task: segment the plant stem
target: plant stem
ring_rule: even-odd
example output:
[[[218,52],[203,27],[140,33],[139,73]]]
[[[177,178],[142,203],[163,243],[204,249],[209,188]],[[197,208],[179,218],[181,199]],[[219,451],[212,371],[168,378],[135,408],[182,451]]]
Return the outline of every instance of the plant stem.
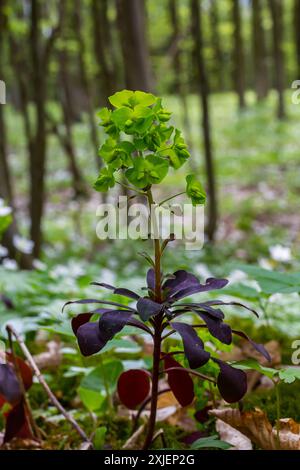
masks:
[[[157,315],[154,319],[154,347],[153,356],[152,379],[151,402],[150,414],[146,439],[143,448],[144,450],[148,449],[152,442],[155,429],[157,406],[158,393],[159,373],[161,348],[163,313]],[[162,301],[161,282],[161,250],[158,231],[156,225],[154,228],[154,240],[155,262],[155,301],[159,303]],[[151,190],[150,188],[147,192],[148,203],[151,217],[151,207],[155,204]],[[155,220],[155,226],[156,224],[156,218]]]
[[[155,428],[157,407],[158,392],[159,370],[160,363],[161,343],[161,336],[159,322],[156,322],[154,342],[153,360],[152,379],[151,402],[150,414],[148,426],[148,430],[145,442],[142,450],[147,450],[151,444],[153,437]]]
[[[280,382],[275,383],[276,399],[276,435],[277,447],[279,451],[280,449],[280,433],[279,435],[280,429],[280,425],[281,409],[280,396],[280,392],[279,388]]]

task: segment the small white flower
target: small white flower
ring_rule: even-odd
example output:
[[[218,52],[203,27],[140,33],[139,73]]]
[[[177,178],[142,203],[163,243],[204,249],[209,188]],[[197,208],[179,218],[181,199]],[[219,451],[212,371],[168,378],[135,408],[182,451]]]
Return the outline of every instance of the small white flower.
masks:
[[[278,244],[269,248],[269,251],[272,259],[279,262],[287,262],[291,261],[291,251],[289,247],[286,247]]]
[[[0,246],[0,257],[4,257],[8,255],[8,249],[5,247],[1,245]]]
[[[5,268],[9,270],[13,270],[14,271],[18,269],[18,266],[16,261],[12,259],[6,258],[5,258],[2,263],[4,267]]]
[[[273,269],[272,265],[269,260],[265,259],[267,258],[262,258],[260,259],[259,259],[258,263],[260,267],[267,270],[271,270]]]
[[[47,265],[39,260],[38,259],[34,259],[33,262],[33,267],[38,270],[41,271],[45,271],[47,269]]]
[[[207,267],[204,263],[197,263],[194,268],[194,273],[195,271],[196,275],[203,277],[205,279],[206,279],[213,276]]]
[[[242,271],[237,269],[233,271],[227,277],[227,279],[231,282],[239,282],[244,280],[247,279],[247,274]]]
[[[12,213],[12,209],[10,207],[6,206],[0,206],[0,217],[4,217],[11,214]]]
[[[27,254],[31,254],[34,246],[34,242],[30,240],[24,238],[18,235],[15,235],[13,238],[13,242],[16,249],[23,253]]]

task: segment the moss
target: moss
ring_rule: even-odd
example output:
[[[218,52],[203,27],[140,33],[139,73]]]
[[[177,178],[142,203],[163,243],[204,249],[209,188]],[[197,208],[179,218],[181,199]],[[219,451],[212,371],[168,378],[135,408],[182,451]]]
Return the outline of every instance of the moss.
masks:
[[[300,423],[300,403],[299,399],[300,393],[300,381],[296,381],[292,384],[285,384],[283,383],[279,385],[280,394],[281,418],[293,418],[296,422]],[[258,390],[247,395],[243,402],[244,406],[244,410],[252,410],[257,407],[265,411],[270,421],[274,426],[277,414],[276,411],[276,393],[274,388],[272,389]]]

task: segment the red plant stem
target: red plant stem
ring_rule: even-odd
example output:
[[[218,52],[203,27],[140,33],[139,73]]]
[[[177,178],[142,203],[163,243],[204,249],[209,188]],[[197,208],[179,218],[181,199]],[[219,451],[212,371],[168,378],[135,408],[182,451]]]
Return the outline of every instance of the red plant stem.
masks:
[[[147,450],[152,442],[155,429],[157,407],[159,374],[161,349],[163,313],[156,316],[153,320],[154,328],[154,345],[153,356],[152,379],[151,401],[150,414],[148,426],[148,430],[143,449]],[[161,249],[157,227],[154,227],[155,272],[155,302],[162,303],[161,277]],[[151,207],[155,206],[151,189],[148,189],[147,195],[150,212],[151,215]],[[154,224],[156,219],[154,218]]]
[[[144,451],[148,449],[152,442],[155,428],[157,407],[158,392],[159,370],[160,363],[161,345],[161,329],[160,327],[161,319],[157,318],[156,325],[155,324],[154,343],[153,359],[152,378],[151,403],[150,414],[148,426],[148,430],[145,442],[143,447]]]

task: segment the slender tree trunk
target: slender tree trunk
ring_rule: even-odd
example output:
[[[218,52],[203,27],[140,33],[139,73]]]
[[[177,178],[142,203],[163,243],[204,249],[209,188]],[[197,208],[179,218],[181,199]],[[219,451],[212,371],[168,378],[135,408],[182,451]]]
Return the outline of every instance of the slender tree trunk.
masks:
[[[92,15],[94,42],[94,49],[99,71],[98,73],[101,86],[101,96],[103,104],[109,107],[111,106],[107,98],[116,91],[117,85],[115,62],[115,56],[112,48],[111,41],[110,26],[108,16],[108,5],[106,0],[102,1],[92,0],[92,9],[91,11]]]
[[[208,212],[207,235],[210,241],[214,240],[217,224],[217,202],[215,174],[210,127],[209,101],[208,97],[209,93],[208,79],[207,78],[203,54],[203,43],[201,9],[199,4],[199,0],[191,0],[191,14],[192,34],[194,42],[194,55],[195,65],[197,69],[196,74],[201,102],[202,108],[202,128],[204,144],[204,150],[208,190]]]
[[[175,51],[172,56],[174,71],[175,78],[174,79],[174,85],[175,91],[179,98],[182,106],[183,123],[185,130],[186,137],[189,148],[192,149],[192,141],[190,131],[190,123],[187,100],[185,83],[184,82],[182,62],[182,52],[180,46],[181,32],[178,11],[178,7],[179,5],[178,0],[169,0],[169,4],[170,20],[173,29],[172,36],[172,45],[174,45]]]
[[[283,38],[283,4],[282,0],[269,0],[269,4],[273,25],[272,29],[273,37],[273,51],[275,74],[275,85],[278,95],[278,105],[277,114],[279,119],[283,119],[285,117],[284,94],[284,60],[282,44]]]
[[[233,36],[234,40],[234,64],[233,69],[234,83],[236,91],[238,96],[239,102],[239,108],[244,109],[246,105],[245,100],[245,72],[244,49],[244,44],[242,32],[242,26],[240,4],[240,0],[232,0],[233,6],[233,16],[234,32]]]
[[[294,0],[294,31],[296,52],[297,68],[297,79],[300,79],[300,0]]]
[[[153,83],[150,62],[148,46],[146,38],[145,5],[145,0],[117,0],[117,5],[118,21],[120,32],[121,45],[124,63],[126,87],[133,90],[151,91],[153,87]]]
[[[60,31],[62,19],[64,15],[65,0],[61,0],[58,6],[58,19],[57,24],[52,30],[48,38],[44,40],[40,29],[42,19],[41,10],[41,0],[31,0],[30,28],[29,43],[31,58],[32,75],[31,80],[35,118],[35,127],[32,139],[32,149],[30,161],[30,194],[31,238],[34,243],[34,248],[33,252],[35,257],[39,257],[42,243],[42,221],[44,209],[45,191],[45,174],[46,152],[47,139],[46,134],[46,117],[47,81],[49,62],[55,41]]]
[[[64,135],[61,135],[58,126],[54,125],[53,129],[65,150],[68,159],[70,172],[72,176],[74,193],[75,197],[85,194],[85,185],[80,170],[77,165],[75,149],[73,144],[72,129],[72,119],[70,113],[72,109],[71,104],[72,97],[71,96],[71,92],[69,88],[68,61],[68,56],[67,51],[63,50],[59,52],[60,81],[59,85],[60,89],[60,98],[63,116],[65,131]]]
[[[44,71],[41,49],[41,44],[40,25],[41,17],[40,4],[39,0],[31,0],[31,20],[30,43],[32,62],[33,98],[34,96],[35,118],[36,125],[33,148],[30,161],[30,204],[31,226],[31,238],[34,243],[34,254],[37,258],[40,253],[42,241],[42,222],[45,194],[45,183],[44,179],[45,173],[46,147],[45,103],[46,99],[45,69]]]
[[[87,110],[90,130],[91,140],[94,150],[96,166],[99,169],[101,165],[101,162],[98,156],[98,151],[99,143],[97,130],[95,120],[94,111],[93,96],[92,89],[89,77],[87,71],[85,60],[86,48],[82,30],[82,21],[80,13],[81,8],[81,4],[79,0],[76,0],[75,4],[74,15],[74,26],[76,33],[77,40],[79,49],[78,58],[79,69],[80,79],[83,87],[85,91],[87,102]]]
[[[18,263],[21,268],[28,269],[32,269],[32,259],[29,255],[19,252],[14,245],[14,238],[18,233],[15,217],[13,191],[10,170],[8,162],[7,147],[6,129],[4,117],[4,105],[0,104],[0,197],[4,199],[13,209],[13,220],[11,224],[5,232],[2,241],[3,245],[7,248],[10,258],[17,259]],[[6,17],[4,12],[6,5],[6,0],[0,0],[0,76],[2,80],[4,77],[3,70],[2,57],[3,51],[4,33],[6,33],[7,25]]]
[[[211,36],[211,41],[213,49],[214,57],[214,65],[213,72],[214,70],[214,75],[217,79],[216,84],[218,88],[218,91],[222,91],[225,87],[224,80],[224,64],[223,55],[219,30],[219,14],[217,2],[216,0],[210,0],[210,14]]]
[[[262,13],[261,9],[262,5],[262,0],[252,0],[252,26],[253,46],[254,68],[254,78],[255,88],[257,96],[258,101],[262,100],[267,96],[269,84],[268,81],[268,70],[267,65],[266,50],[265,35],[262,22]]]

